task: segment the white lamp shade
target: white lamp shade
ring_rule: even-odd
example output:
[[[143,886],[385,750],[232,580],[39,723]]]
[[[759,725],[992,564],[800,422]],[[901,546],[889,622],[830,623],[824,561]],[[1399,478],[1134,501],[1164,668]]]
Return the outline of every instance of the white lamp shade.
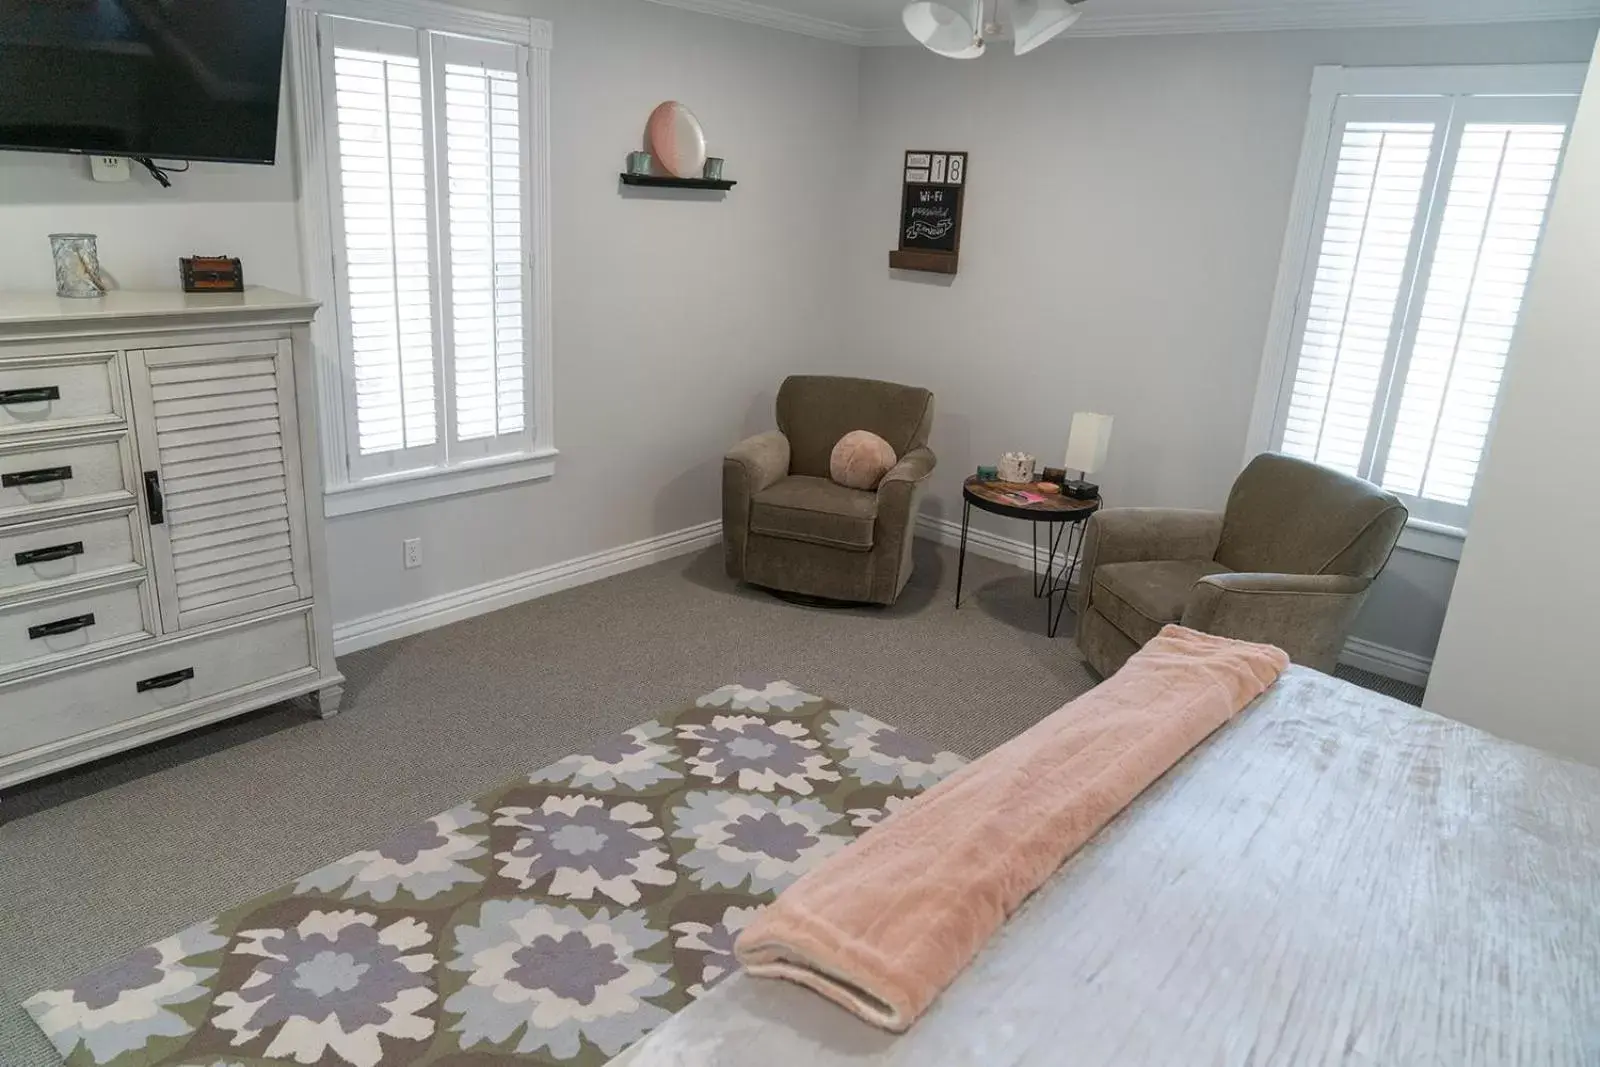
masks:
[[[903,9],[902,18],[907,31],[922,45],[937,54],[951,58],[973,58],[983,54],[984,48],[979,36],[976,22],[946,4],[927,0],[914,0]]]
[[[1015,55],[1022,55],[1049,41],[1073,25],[1080,18],[1081,10],[1067,0],[1011,0],[1011,18]]]
[[[1071,425],[1067,450],[1063,464],[1064,468],[1088,473],[1100,470],[1104,465],[1108,450],[1113,420],[1112,416],[1092,413],[1080,412],[1074,414]]]

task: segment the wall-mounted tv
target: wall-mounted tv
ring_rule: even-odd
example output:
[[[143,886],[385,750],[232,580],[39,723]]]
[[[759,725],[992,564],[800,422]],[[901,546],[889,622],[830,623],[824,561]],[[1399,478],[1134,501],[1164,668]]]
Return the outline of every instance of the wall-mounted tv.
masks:
[[[287,0],[0,0],[0,148],[189,160],[272,163],[275,153]]]

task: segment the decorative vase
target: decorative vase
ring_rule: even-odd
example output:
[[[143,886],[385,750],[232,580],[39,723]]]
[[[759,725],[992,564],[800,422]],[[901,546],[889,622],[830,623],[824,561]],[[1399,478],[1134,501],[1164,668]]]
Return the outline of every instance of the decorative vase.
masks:
[[[1021,483],[1033,481],[1036,459],[1033,455],[1019,452],[1008,452],[1003,455],[998,466],[1000,480],[1006,482]]]
[[[656,159],[667,173],[675,177],[687,179],[699,176],[702,172],[706,157],[706,139],[698,120],[686,106],[676,101],[665,101],[652,112],[648,124],[648,136]]]
[[[68,298],[95,298],[103,295],[108,289],[100,272],[96,244],[96,234],[49,234],[54,264],[57,296]]]
[[[653,158],[650,152],[640,151],[629,152],[627,167],[629,174],[639,176],[647,176],[651,173]]]
[[[708,157],[705,162],[703,170],[703,176],[706,180],[715,181],[722,181],[724,161],[721,157]]]

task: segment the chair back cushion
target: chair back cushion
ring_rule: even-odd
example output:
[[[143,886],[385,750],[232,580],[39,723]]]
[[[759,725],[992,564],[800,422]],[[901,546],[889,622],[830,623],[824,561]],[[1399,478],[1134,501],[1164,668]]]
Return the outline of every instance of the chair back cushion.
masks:
[[[1294,574],[1334,574],[1372,578],[1382,570],[1405,524],[1408,513],[1397,497],[1366,481],[1300,459],[1277,453],[1263,453],[1251,461],[1235,482],[1227,504],[1216,561],[1234,571]]]
[[[835,444],[850,430],[868,430],[887,440],[899,458],[927,443],[933,412],[933,396],[928,390],[884,381],[833,376],[792,375],[783,381],[776,402],[777,425],[791,445],[790,474],[830,478],[830,457]]]

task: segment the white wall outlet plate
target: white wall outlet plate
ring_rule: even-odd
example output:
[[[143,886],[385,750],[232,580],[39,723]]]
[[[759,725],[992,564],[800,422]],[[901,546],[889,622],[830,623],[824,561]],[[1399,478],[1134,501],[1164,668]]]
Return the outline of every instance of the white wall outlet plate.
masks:
[[[98,182],[118,183],[128,181],[132,175],[126,158],[114,156],[90,156],[92,178]]]
[[[404,560],[404,569],[414,569],[422,566],[421,547],[421,538],[413,538],[404,540],[403,544]]]

